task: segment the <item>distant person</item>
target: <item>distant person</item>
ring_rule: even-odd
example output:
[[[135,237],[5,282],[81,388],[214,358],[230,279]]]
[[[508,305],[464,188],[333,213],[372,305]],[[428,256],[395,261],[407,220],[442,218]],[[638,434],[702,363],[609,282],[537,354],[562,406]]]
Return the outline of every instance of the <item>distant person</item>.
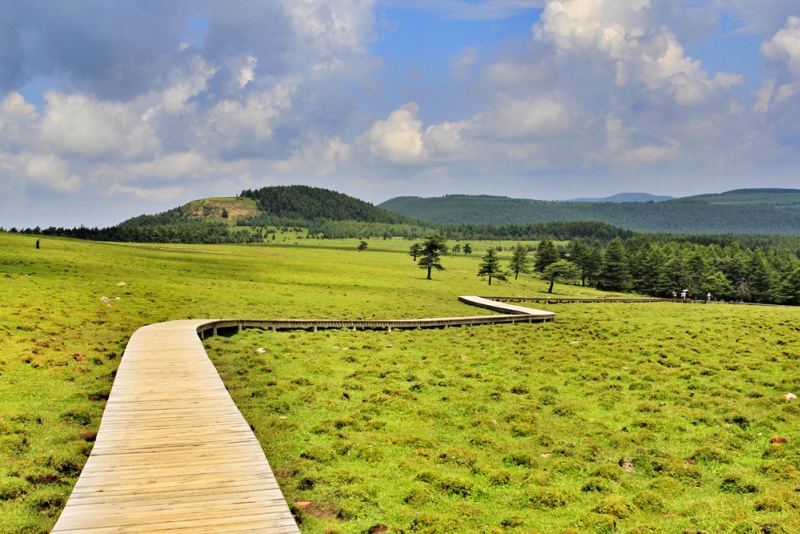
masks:
[[[707,297],[707,302],[710,302],[712,299],[712,293],[710,292],[708,292]]]
[[[684,302],[685,301],[689,290],[687,288],[681,291],[681,298]]]
[[[677,300],[677,296],[678,296],[676,291],[673,290],[672,293],[672,298],[675,300]]]
[[[40,240],[37,239],[36,244],[36,249],[40,249]]]

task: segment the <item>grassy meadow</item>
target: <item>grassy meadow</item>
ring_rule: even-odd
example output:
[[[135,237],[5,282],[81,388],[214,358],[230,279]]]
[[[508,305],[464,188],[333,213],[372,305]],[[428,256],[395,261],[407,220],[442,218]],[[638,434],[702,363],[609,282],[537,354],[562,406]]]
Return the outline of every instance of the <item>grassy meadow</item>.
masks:
[[[383,332],[337,330],[275,333],[255,330],[207,339],[206,346],[236,402],[254,429],[304,532],[430,532],[800,532],[800,438],[797,400],[786,401],[783,394],[800,391],[800,325],[796,308],[662,303],[658,304],[574,304],[549,307],[559,313],[555,323]],[[457,294],[542,295],[548,285],[529,276],[490,288],[475,274],[487,243],[472,243],[473,255],[443,259],[446,269],[429,281],[407,254],[408,240],[370,240],[367,251],[357,253],[358,240],[320,242],[289,233],[268,246],[134,245],[47,238],[36,251],[35,236],[0,233],[0,503],[1,532],[45,532],[53,525],[88,454],[127,339],[136,328],[153,322],[190,317],[385,318],[436,317],[485,313],[456,302]],[[555,284],[558,294],[595,296],[591,289]]]

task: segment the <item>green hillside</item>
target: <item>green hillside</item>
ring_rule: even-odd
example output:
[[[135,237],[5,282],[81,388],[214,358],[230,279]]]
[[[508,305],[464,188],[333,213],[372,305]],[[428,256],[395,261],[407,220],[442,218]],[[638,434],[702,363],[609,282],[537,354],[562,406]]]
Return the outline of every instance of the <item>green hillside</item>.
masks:
[[[366,202],[344,194],[325,189],[299,185],[292,186],[275,186],[243,191],[241,197],[255,200],[262,214],[271,217],[280,217],[289,219],[347,221],[398,224],[415,223],[411,218],[376,207]]]
[[[455,195],[434,198],[398,197],[382,203],[379,207],[404,215],[444,223],[481,224],[520,224],[559,221],[597,221],[640,232],[691,234],[772,234],[800,235],[800,190],[746,190],[652,203],[625,202],[621,203],[600,202],[594,203],[532,200],[503,197]]]
[[[761,189],[740,189],[717,194],[708,194],[689,197],[687,199],[697,200],[717,205],[755,205],[770,206],[796,212],[800,212],[800,190],[796,189],[777,189],[763,188]]]

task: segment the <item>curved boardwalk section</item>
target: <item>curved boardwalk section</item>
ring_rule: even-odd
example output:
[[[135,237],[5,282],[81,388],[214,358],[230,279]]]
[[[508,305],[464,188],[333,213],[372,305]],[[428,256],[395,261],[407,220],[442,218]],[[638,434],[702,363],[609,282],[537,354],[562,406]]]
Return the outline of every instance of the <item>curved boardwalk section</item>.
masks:
[[[132,336],[123,356],[103,417],[95,445],[53,533],[149,532],[240,532],[291,533],[299,532],[258,441],[229,395],[197,336],[198,330],[206,321],[176,321],[143,327]]]
[[[221,330],[254,327],[270,329],[365,328],[437,328],[460,325],[553,321],[554,313],[495,302],[477,297],[459,297],[463,302],[499,311],[502,315],[389,321],[309,320],[183,320],[149,325],[136,331],[128,343],[116,375],[93,450],[52,533],[183,532],[226,532],[299,533],[258,441],[231,398],[202,345],[201,337]]]

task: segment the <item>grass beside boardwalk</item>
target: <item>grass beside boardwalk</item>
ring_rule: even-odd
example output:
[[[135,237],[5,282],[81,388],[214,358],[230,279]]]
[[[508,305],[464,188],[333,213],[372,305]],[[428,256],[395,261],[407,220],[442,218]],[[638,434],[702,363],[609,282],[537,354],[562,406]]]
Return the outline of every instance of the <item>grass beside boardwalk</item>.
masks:
[[[205,341],[230,390],[262,442],[290,502],[309,502],[301,529],[306,532],[360,532],[382,523],[396,531],[603,531],[615,524],[618,532],[672,532],[690,528],[726,532],[797,532],[798,459],[797,404],[780,396],[797,388],[798,309],[667,304],[625,305],[559,305],[557,323],[394,332],[246,332]],[[284,236],[271,246],[197,246],[94,243],[46,238],[36,251],[35,237],[0,233],[0,529],[4,532],[44,532],[52,526],[88,454],[119,359],[130,334],[143,324],[191,317],[398,318],[484,314],[455,301],[458,294],[540,295],[547,284],[527,278],[489,287],[474,274],[487,244],[473,243],[473,256],[443,259],[446,269],[429,282],[406,254],[410,242],[370,240],[367,251],[356,252],[357,241],[320,241]],[[555,284],[561,294],[595,295],[591,290]],[[788,437],[786,445],[769,445],[773,436]]]
[[[669,304],[560,305],[557,323],[454,328],[434,331],[278,333],[252,331],[207,342],[233,396],[260,439],[289,501],[310,503],[301,514],[305,532],[366,532],[382,524],[397,532],[696,532],[800,532],[799,405],[781,396],[800,387],[797,309]],[[772,437],[787,437],[788,443],[770,444]]]

